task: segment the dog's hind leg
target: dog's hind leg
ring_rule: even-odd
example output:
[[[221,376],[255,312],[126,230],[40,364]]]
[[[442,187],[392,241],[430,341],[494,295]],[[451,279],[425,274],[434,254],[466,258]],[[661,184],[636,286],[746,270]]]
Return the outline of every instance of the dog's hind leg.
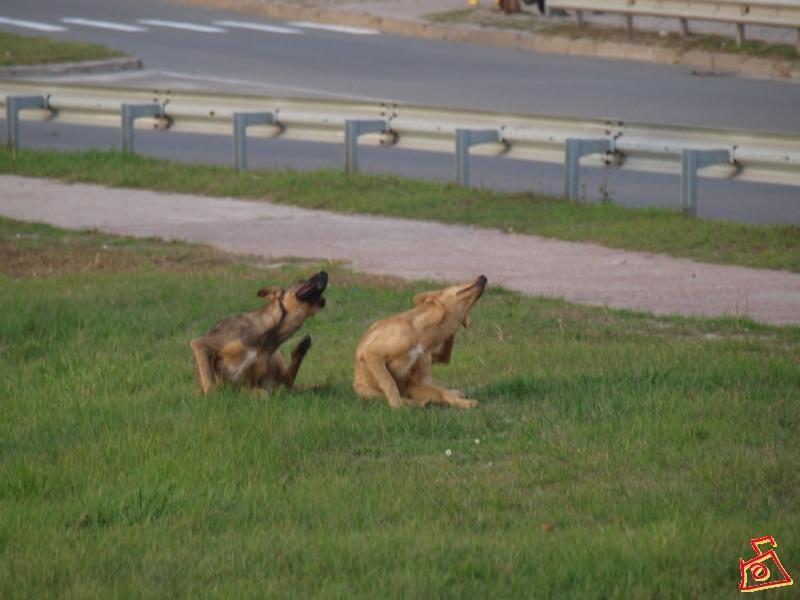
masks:
[[[292,351],[290,364],[288,367],[282,354],[279,350],[274,352],[268,359],[268,365],[263,374],[259,376],[259,380],[255,383],[260,387],[267,390],[272,390],[281,385],[285,385],[290,390],[293,386],[303,360],[312,344],[311,336],[304,336]]]
[[[360,393],[364,398],[370,396],[362,393],[360,388],[365,388],[368,383],[374,383],[386,397],[391,408],[395,409],[400,407],[404,404],[397,384],[388,369],[384,361],[379,358],[368,358],[364,359],[359,359],[359,363],[357,367],[357,376],[355,385],[356,391]],[[361,369],[366,370],[366,373],[372,381],[370,382],[364,381],[364,373],[358,373]]]
[[[457,394],[447,390],[438,387],[428,382],[421,382],[419,383],[413,383],[408,390],[408,395],[420,404],[424,404],[431,403],[459,408],[463,410],[478,407],[478,402],[474,400],[462,398]]]
[[[212,366],[211,356],[209,350],[202,337],[193,340],[190,344],[194,357],[196,376],[203,392],[207,394],[213,389],[216,379]]]

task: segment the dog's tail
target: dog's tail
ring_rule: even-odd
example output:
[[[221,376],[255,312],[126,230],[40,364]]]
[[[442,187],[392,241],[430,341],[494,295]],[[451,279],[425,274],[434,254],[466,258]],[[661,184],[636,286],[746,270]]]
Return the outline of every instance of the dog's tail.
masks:
[[[202,338],[196,338],[189,343],[194,356],[195,362],[195,370],[198,381],[202,389],[203,393],[207,393],[212,389],[215,382],[215,378],[209,355],[205,344]]]

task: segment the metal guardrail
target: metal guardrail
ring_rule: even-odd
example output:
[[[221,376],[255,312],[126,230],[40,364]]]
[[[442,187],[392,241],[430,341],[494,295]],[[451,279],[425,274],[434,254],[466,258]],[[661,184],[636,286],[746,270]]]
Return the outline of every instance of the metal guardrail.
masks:
[[[629,32],[633,30],[633,19],[637,16],[648,16],[674,18],[678,20],[683,34],[689,35],[689,20],[712,21],[735,24],[737,45],[742,45],[745,40],[745,26],[750,25],[771,26],[798,29],[797,47],[800,51],[800,3],[796,0],[604,0],[600,2],[593,0],[548,0],[547,5],[549,12],[555,9],[575,11],[579,25],[584,25],[584,12],[599,12],[623,15]]]
[[[231,135],[235,167],[247,168],[247,136],[345,144],[345,169],[356,171],[359,144],[380,145],[455,154],[457,183],[469,185],[469,155],[500,156],[516,159],[564,164],[564,196],[579,200],[581,165],[645,171],[682,174],[682,206],[690,215],[697,212],[697,171],[704,176],[800,186],[800,135],[746,132],[581,119],[428,108],[384,103],[293,99],[178,92],[148,92],[115,88],[67,86],[0,81],[0,101],[6,105],[6,145],[17,148],[21,135],[20,121],[57,119],[61,123],[122,127],[123,150],[134,151],[134,130],[145,128],[181,132]]]

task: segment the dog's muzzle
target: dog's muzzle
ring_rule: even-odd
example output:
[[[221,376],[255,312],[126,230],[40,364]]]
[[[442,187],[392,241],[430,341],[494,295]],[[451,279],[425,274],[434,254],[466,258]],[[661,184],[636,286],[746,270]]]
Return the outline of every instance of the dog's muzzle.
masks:
[[[460,295],[470,293],[477,289],[477,293],[475,295],[475,302],[481,297],[485,290],[488,280],[485,275],[480,275],[473,284],[460,290],[457,294]]]
[[[479,290],[478,297],[480,297],[483,293],[487,285],[488,281],[487,277],[484,275],[480,275],[477,280],[476,282],[476,286],[479,287],[480,291]]]
[[[320,308],[324,308],[326,299],[322,296],[328,284],[328,274],[324,271],[320,271],[309,280],[297,294],[297,298],[304,303]]]

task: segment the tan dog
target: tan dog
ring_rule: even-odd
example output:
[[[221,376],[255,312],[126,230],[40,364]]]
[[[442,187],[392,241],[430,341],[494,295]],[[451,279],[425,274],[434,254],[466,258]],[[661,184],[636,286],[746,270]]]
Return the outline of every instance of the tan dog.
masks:
[[[362,338],[357,348],[354,387],[359,396],[366,399],[385,396],[392,408],[408,405],[423,406],[432,403],[465,409],[477,406],[477,401],[463,398],[459,392],[438,387],[430,381],[431,367],[434,362],[448,363],[452,352],[454,336],[462,325],[466,326],[469,312],[485,290],[487,279],[482,275],[472,282],[438,291],[424,292],[414,298],[415,309],[373,323]]]
[[[228,318],[218,323],[205,335],[194,339],[190,344],[194,356],[196,376],[204,393],[210,392],[218,382],[227,381],[270,390],[282,385],[292,388],[302,361],[311,345],[311,338],[307,335],[293,348],[291,363],[288,367],[278,347],[297,331],[306,319],[318,313],[325,305],[324,293],[328,280],[327,272],[321,271],[307,281],[299,281],[286,290],[278,288],[262,288],[257,295],[269,301],[263,307],[254,311]]]

